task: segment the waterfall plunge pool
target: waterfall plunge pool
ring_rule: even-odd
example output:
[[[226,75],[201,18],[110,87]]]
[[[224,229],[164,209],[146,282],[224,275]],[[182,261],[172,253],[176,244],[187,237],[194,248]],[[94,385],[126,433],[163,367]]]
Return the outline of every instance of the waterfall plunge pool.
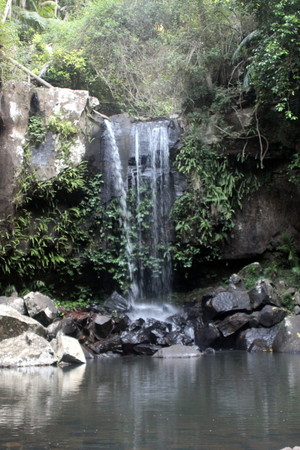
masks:
[[[206,356],[196,359],[161,360],[147,357],[102,358],[81,366],[64,368],[54,367],[0,369],[0,392],[1,404],[0,427],[0,448],[38,449],[83,449],[192,450],[196,449],[233,450],[278,450],[288,445],[292,447],[300,443],[299,419],[300,413],[300,356],[283,354],[251,354],[243,352],[221,352],[211,356]]]

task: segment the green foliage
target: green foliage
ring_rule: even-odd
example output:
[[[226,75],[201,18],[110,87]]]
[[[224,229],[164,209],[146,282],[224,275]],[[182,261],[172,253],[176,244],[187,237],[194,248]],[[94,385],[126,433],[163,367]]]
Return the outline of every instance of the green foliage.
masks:
[[[283,253],[287,258],[288,264],[294,272],[295,273],[297,273],[297,268],[300,268],[300,262],[297,253],[295,243],[293,238],[290,234],[286,232],[281,235],[282,245],[278,246],[277,250]]]
[[[258,2],[250,0],[240,2],[248,7],[257,17],[259,28],[259,32],[256,36],[256,44],[252,51],[248,73],[250,76],[250,82],[254,87],[259,101],[263,103],[272,104],[275,102],[277,111],[284,113],[286,119],[293,120],[297,119],[300,110],[299,103],[300,55],[299,37],[300,29],[300,17],[299,4],[298,0],[270,0],[263,2]]]
[[[95,300],[95,290],[98,296],[101,289],[105,289],[105,281],[119,289],[125,290],[128,285],[128,268],[125,253],[125,236],[122,236],[119,202],[118,198],[104,209],[100,195],[102,183],[101,176],[88,174],[85,162],[76,167],[69,167],[61,172],[58,176],[46,181],[39,181],[34,173],[27,168],[19,178],[19,189],[16,195],[16,215],[3,219],[0,224],[3,231],[0,243],[0,272],[7,285],[14,283],[19,291],[25,288],[33,288],[37,279],[42,283],[41,290],[48,289],[47,293],[61,299],[67,298],[90,302]]]
[[[86,90],[92,82],[95,76],[90,66],[87,62],[81,50],[71,50],[69,51],[63,48],[57,47],[51,56],[51,60],[45,76],[46,80],[53,85],[56,86],[74,89],[81,89],[85,86]]]
[[[41,115],[32,115],[29,119],[28,127],[27,128],[26,143],[27,150],[33,147],[39,147],[44,142],[47,132],[50,131],[56,136],[58,146],[62,158],[67,162],[70,155],[70,151],[73,140],[78,131],[76,127],[72,123],[72,122],[61,118],[60,115],[51,116],[49,119],[47,124]],[[29,156],[30,151],[27,155]]]
[[[2,56],[2,52],[8,55],[12,55],[16,53],[17,49],[20,44],[17,32],[17,28],[15,24],[9,21],[2,23],[2,19],[0,22],[0,41],[1,45],[0,52],[0,87],[12,78],[17,79],[16,74],[13,74],[11,68],[6,59]],[[4,0],[0,0],[0,5],[1,19],[4,10],[6,2]]]
[[[202,143],[201,136],[197,135],[197,127],[186,136],[183,147],[176,158],[176,168],[188,178],[188,188],[183,196],[176,201],[173,208],[173,219],[175,223],[176,239],[174,250],[174,257],[184,268],[189,268],[195,259],[202,260],[217,259],[221,246],[234,224],[234,214],[237,208],[241,206],[241,201],[246,194],[257,187],[256,181],[251,178],[245,179],[243,173],[230,164],[228,157],[224,156],[218,147]]]
[[[295,301],[292,295],[288,292],[286,292],[281,298],[281,306],[287,309],[292,312],[294,311],[295,303]]]
[[[253,263],[255,264],[250,264],[246,266],[242,269],[242,278],[245,285],[246,289],[252,289],[257,281],[263,276],[269,277],[266,271],[262,274],[262,268],[259,264]],[[272,270],[274,269],[270,266],[269,265],[268,269]]]
[[[77,130],[71,122],[67,120],[63,120],[59,115],[58,115],[50,117],[48,122],[48,126],[49,130],[58,135],[63,139],[67,140],[72,138],[77,132]]]
[[[300,182],[300,153],[295,153],[293,156],[291,161],[288,167],[289,179],[289,181],[295,184],[299,184]]]
[[[106,0],[99,2],[88,2],[84,5],[70,2],[58,4],[55,20],[42,13],[42,2],[34,11],[30,5],[19,13],[25,27],[22,34],[27,43],[33,42],[29,55],[23,57],[37,73],[48,62],[44,75],[49,82],[56,86],[85,89],[97,94],[104,101],[118,103],[133,113],[160,114],[169,114],[180,107],[181,99],[203,97],[205,91],[211,91],[211,83],[218,84],[228,76],[228,56],[232,47],[240,38],[236,26],[237,16],[231,13],[230,7],[234,2],[217,2],[188,0],[187,5],[177,0],[168,1],[128,0]],[[68,8],[71,14],[65,15]],[[64,17],[63,21],[58,19]]]
[[[47,128],[43,118],[39,115],[32,115],[29,119],[27,130],[27,142],[30,147],[37,147],[42,143],[44,142],[47,130]]]
[[[61,155],[65,162],[67,162],[70,155],[70,151],[73,140],[75,136],[78,131],[71,122],[67,120],[64,120],[58,115],[50,117],[48,124],[48,130],[55,134],[57,138]]]

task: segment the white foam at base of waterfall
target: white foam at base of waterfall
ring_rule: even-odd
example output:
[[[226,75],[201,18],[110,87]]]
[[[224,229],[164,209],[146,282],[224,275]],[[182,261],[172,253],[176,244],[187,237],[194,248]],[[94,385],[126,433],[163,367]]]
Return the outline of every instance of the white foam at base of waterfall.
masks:
[[[178,308],[168,303],[135,303],[131,311],[127,314],[129,318],[133,321],[137,320],[137,319],[141,318],[145,320],[151,319],[155,319],[161,321],[166,321],[167,323],[169,317],[179,312]]]

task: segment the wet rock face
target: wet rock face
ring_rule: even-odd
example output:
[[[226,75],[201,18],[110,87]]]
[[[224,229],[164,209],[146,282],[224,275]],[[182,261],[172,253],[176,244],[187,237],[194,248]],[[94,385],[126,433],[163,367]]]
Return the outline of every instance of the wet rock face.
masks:
[[[200,350],[204,350],[207,348],[209,348],[217,343],[221,337],[221,336],[220,332],[218,328],[212,324],[205,325],[207,326],[197,328],[195,331],[195,343],[199,348]]]
[[[279,330],[279,326],[275,326],[270,328],[250,328],[241,332],[238,336],[236,342],[236,348],[240,350],[253,351],[269,351],[272,349],[274,340]]]
[[[287,316],[288,312],[282,308],[276,307],[270,305],[266,305],[260,312],[259,319],[259,323],[264,327],[271,327],[282,321]]]
[[[245,313],[236,313],[226,318],[217,325],[217,327],[222,334],[225,338],[233,334],[247,324],[248,324],[251,319],[251,315],[249,315]]]

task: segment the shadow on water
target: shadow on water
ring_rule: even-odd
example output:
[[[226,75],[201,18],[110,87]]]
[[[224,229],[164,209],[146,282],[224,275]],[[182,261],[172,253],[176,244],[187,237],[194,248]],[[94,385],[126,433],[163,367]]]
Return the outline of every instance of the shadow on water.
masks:
[[[0,448],[44,449],[49,448],[72,449],[137,449],[141,450],[160,449],[214,449],[277,450],[287,445],[292,446],[299,444],[300,438],[299,426],[300,358],[296,355],[250,354],[239,352],[225,352],[196,359],[163,360],[137,357],[109,359],[100,359],[81,366],[63,369],[51,367],[44,368],[0,369],[0,382],[1,414],[0,419]]]

